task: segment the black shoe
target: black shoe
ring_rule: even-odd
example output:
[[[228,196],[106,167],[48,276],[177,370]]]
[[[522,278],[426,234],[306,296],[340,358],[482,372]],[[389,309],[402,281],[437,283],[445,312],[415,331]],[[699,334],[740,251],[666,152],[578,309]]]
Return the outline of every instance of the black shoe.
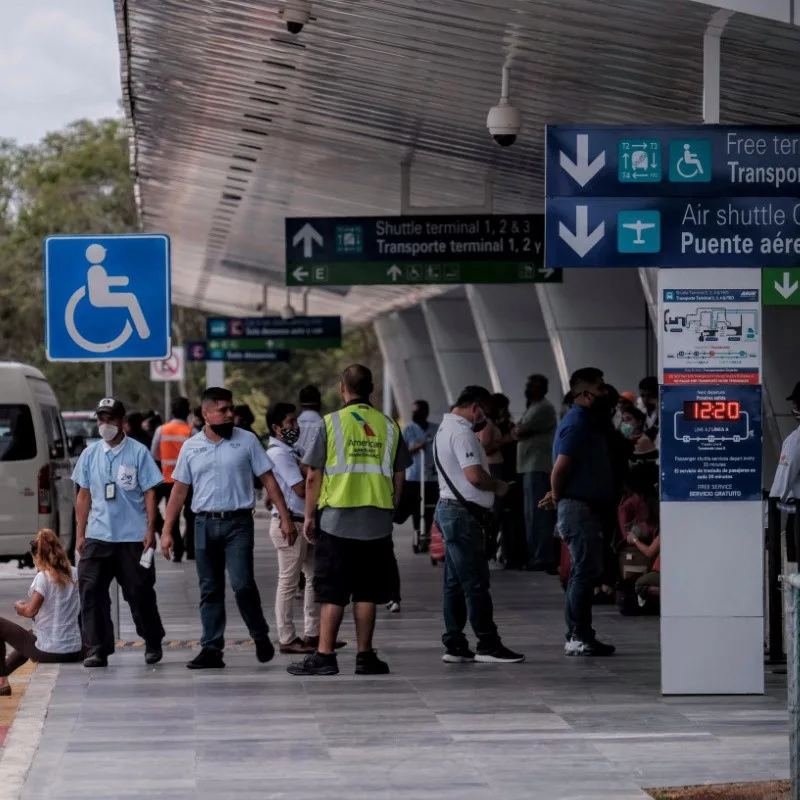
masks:
[[[301,662],[295,662],[287,667],[287,673],[297,676],[330,676],[337,675],[339,671],[337,658],[335,654],[321,654],[318,652],[314,652],[305,657]]]
[[[379,659],[375,650],[363,652],[358,652],[356,659],[355,675],[384,675],[390,673],[389,665],[385,662]]]
[[[500,643],[498,646],[491,650],[478,651],[475,657],[476,661],[482,663],[520,663],[525,661],[525,656],[510,650]]]
[[[158,645],[146,647],[145,658],[145,663],[148,665],[154,665],[160,662],[163,657],[163,651],[161,645]]]
[[[447,649],[446,653],[442,656],[442,662],[452,664],[474,663],[476,658],[475,653],[470,650],[468,646],[461,649]]]
[[[261,638],[263,639],[254,640],[257,660],[261,663],[267,663],[273,659],[275,654],[275,650],[274,646],[268,637]]]
[[[613,655],[616,650],[615,646],[603,643],[595,638],[588,640],[583,640],[573,637],[565,644],[565,654],[569,656],[596,657],[607,657]]]
[[[188,669],[196,670],[203,669],[221,669],[225,667],[222,652],[217,650],[203,649],[199,654],[186,665]]]
[[[104,668],[108,666],[108,661],[107,656],[98,653],[88,656],[83,663],[84,667],[89,668]]]

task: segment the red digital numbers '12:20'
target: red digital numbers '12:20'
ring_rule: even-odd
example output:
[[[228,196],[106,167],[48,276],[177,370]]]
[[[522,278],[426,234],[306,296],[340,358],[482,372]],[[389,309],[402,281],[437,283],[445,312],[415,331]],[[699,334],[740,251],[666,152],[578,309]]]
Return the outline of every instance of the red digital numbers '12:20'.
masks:
[[[741,405],[739,401],[728,401],[722,400],[716,401],[694,400],[692,401],[685,401],[683,410],[684,420],[692,422],[735,421],[739,420],[741,416]]]

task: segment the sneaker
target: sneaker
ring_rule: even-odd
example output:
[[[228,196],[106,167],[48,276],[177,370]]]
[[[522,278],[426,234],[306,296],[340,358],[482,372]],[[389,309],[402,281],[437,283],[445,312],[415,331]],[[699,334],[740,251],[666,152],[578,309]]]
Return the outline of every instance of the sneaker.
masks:
[[[474,663],[476,659],[476,655],[467,646],[463,649],[459,650],[454,650],[448,649],[442,657],[443,663],[455,664]]]
[[[260,639],[254,640],[257,660],[261,663],[267,663],[273,659],[275,654],[275,649],[268,636]]]
[[[384,675],[390,673],[389,665],[385,662],[379,659],[375,650],[361,652],[357,653],[355,675]]]
[[[482,663],[520,663],[525,661],[525,656],[521,654],[513,652],[500,643],[497,647],[490,651],[478,651],[475,657],[475,661]]]
[[[160,662],[163,657],[163,652],[161,644],[150,646],[146,646],[145,659],[145,663],[148,665],[154,665]]]
[[[339,671],[337,658],[335,654],[321,654],[317,651],[308,655],[300,662],[293,663],[287,667],[287,673],[297,676],[330,676],[337,675]]]
[[[391,601],[387,606],[388,611],[392,613],[401,613],[401,606],[399,602]]]
[[[202,649],[200,653],[186,665],[188,669],[196,670],[205,669],[221,669],[225,667],[225,663],[223,659],[223,655],[221,651],[209,649]]]
[[[97,653],[86,658],[83,663],[84,667],[89,668],[104,668],[108,666],[108,661],[107,656]]]
[[[570,656],[595,657],[607,657],[613,655],[616,650],[615,646],[603,643],[595,638],[591,640],[584,641],[573,636],[565,645],[565,655]]]
[[[309,654],[315,651],[316,647],[316,643],[313,647],[310,643],[307,643],[298,637],[286,644],[280,644],[279,649],[282,654],[293,654],[297,655],[304,654]]]

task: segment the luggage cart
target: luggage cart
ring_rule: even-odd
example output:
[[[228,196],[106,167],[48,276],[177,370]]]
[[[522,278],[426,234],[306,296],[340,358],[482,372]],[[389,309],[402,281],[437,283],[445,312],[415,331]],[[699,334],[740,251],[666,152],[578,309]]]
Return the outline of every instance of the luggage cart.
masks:
[[[412,545],[413,552],[416,554],[428,552],[430,545],[430,531],[427,527],[426,522],[426,511],[432,513],[435,508],[435,503],[426,503],[425,458],[425,452],[424,448],[420,452],[421,456],[420,485],[420,506],[419,510],[420,518],[420,523],[419,528],[415,528],[413,536]]]

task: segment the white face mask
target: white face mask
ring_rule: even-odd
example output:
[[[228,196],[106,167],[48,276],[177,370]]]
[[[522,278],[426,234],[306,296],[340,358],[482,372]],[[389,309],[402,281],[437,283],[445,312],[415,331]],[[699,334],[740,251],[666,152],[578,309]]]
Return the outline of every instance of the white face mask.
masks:
[[[109,442],[116,438],[119,432],[119,427],[115,425],[107,423],[102,423],[98,425],[98,430],[101,437],[104,441]]]

